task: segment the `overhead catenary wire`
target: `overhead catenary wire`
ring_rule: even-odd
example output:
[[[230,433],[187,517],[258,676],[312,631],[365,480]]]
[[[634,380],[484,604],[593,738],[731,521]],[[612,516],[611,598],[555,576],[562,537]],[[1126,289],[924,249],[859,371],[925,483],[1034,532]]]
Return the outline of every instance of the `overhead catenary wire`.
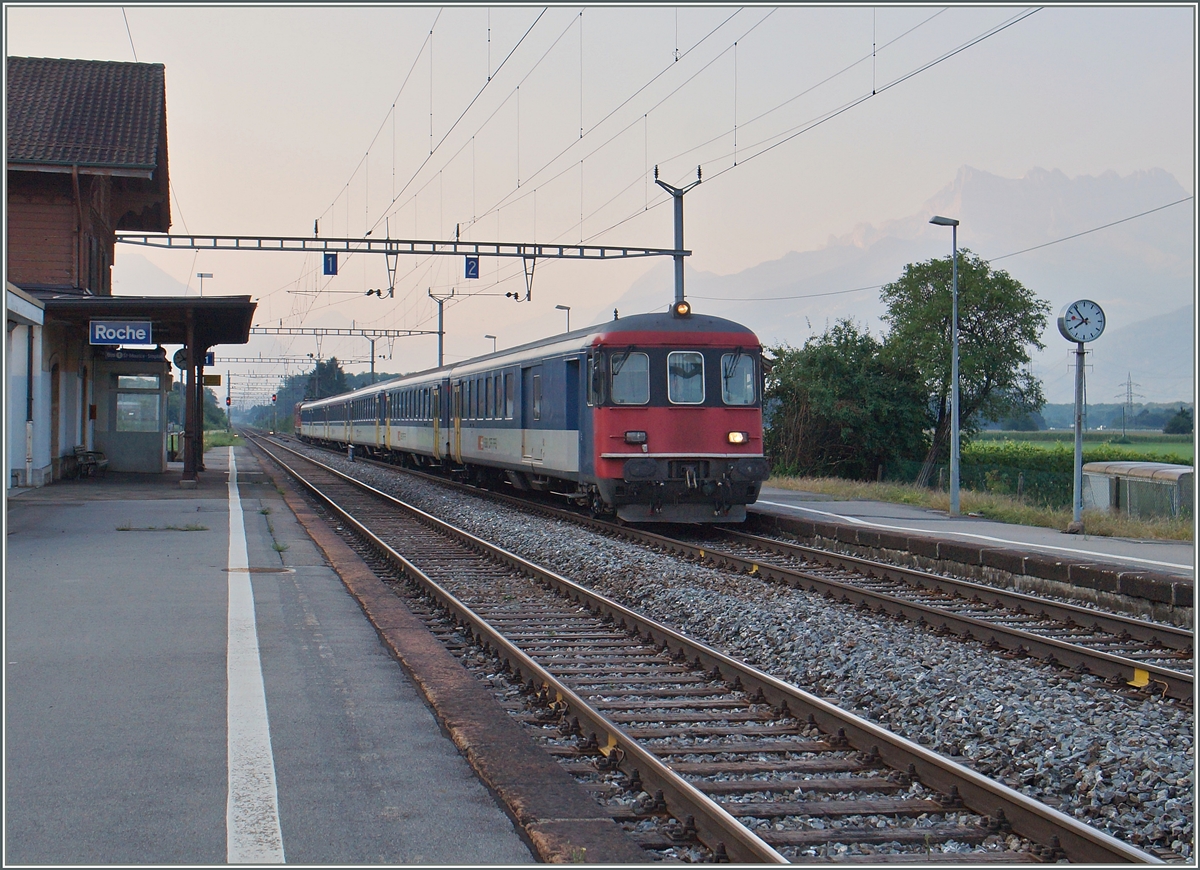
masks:
[[[988,32],[951,51],[923,66],[918,68],[886,85],[876,92],[880,92],[894,86],[920,72],[931,67],[936,64],[941,62],[957,53],[962,51],[974,44],[1006,27],[1016,23],[1031,14],[1038,10],[1033,10],[1002,24]],[[512,192],[506,196],[501,198],[492,208],[482,213],[478,213],[478,207],[474,200],[475,192],[473,179],[473,186],[472,195],[473,199],[472,208],[472,220],[466,224],[469,226],[473,223],[476,223],[487,215],[493,210],[497,211],[498,217],[498,210],[503,207],[517,201],[525,196],[530,194],[524,192],[520,195],[514,197]],[[588,235],[587,238],[595,238],[631,220],[633,217],[641,215],[660,204],[665,204],[668,200],[664,198],[657,203],[651,204],[647,195],[637,214],[607,225],[602,229]],[[595,124],[593,124],[591,128],[581,127],[583,134],[582,138],[586,138],[588,134],[595,130],[617,111],[635,97],[631,96],[619,106]],[[648,134],[648,114],[655,109],[652,109],[641,113],[641,120],[643,121],[644,129],[643,143],[644,149],[644,163],[648,163]],[[555,161],[568,151],[570,147],[574,147],[573,143],[572,145],[565,149],[561,153],[550,160],[541,168],[537,170],[534,174],[525,179],[521,179],[521,186],[528,186],[531,179],[538,177],[539,173],[544,172],[545,168],[553,165]],[[693,50],[704,41],[708,39],[722,27],[732,19],[737,13],[737,11],[722,22],[694,46],[679,57],[685,56],[689,52]],[[743,164],[748,159],[758,156],[768,150],[777,147],[787,140],[782,140],[771,144],[761,152],[752,154],[750,158],[743,158],[739,156],[737,160],[738,165]],[[389,203],[389,208],[385,209],[385,213],[390,212],[391,207],[402,197],[413,179],[418,175],[421,167],[419,167],[418,172],[413,175],[406,187],[394,196],[392,203]],[[583,240],[583,229],[589,216],[585,210],[581,209],[580,225],[581,241]],[[881,47],[873,45],[871,54],[867,56],[873,59],[879,49],[885,48],[896,40],[893,40]],[[658,74],[649,82],[644,85],[636,91],[634,96],[643,91],[649,86],[651,82],[658,79],[666,70]],[[661,106],[663,102],[678,93],[679,88],[676,88],[666,97],[656,103],[654,108]],[[906,32],[911,32],[911,30],[922,25],[938,15],[942,14],[945,10],[943,9],[926,19],[915,27]],[[856,103],[839,107],[835,112],[839,114],[853,107]],[[791,130],[787,131],[783,134],[776,135],[788,135],[789,139],[798,135],[795,128]],[[709,181],[729,170],[726,169],[715,173],[709,172]],[[609,144],[620,135],[620,132],[605,140],[605,145]],[[589,152],[584,158],[580,160],[581,172],[582,177],[582,162],[589,156],[596,153],[596,149]],[[830,116],[819,119],[818,123],[822,123],[837,115],[828,115]],[[568,164],[559,175],[570,171],[571,164]],[[770,141],[770,136],[767,139],[759,140],[759,145]],[[770,110],[760,115],[755,119],[760,118],[774,110]],[[744,122],[735,126],[741,127],[751,122]],[[741,146],[740,141],[738,144],[738,152],[740,156]],[[668,69],[679,61],[675,60],[668,67]],[[605,203],[605,206],[612,202],[612,198]],[[581,191],[581,206],[583,203],[582,189]],[[901,38],[906,34],[902,34],[895,39]],[[696,76],[694,75],[689,77],[689,81]],[[838,292],[856,292],[854,291],[835,291]],[[737,47],[731,46],[735,52]],[[799,95],[790,99],[795,100]],[[464,110],[463,115],[465,116],[467,110]],[[474,150],[474,142],[472,141],[473,152]],[[592,211],[593,216],[598,212]],[[429,161],[426,161],[421,165],[423,166]],[[489,28],[489,40],[490,38],[490,26]],[[799,132],[805,132],[802,128]],[[446,141],[444,136],[442,142]],[[582,61],[582,51],[581,53],[581,63]],[[706,64],[705,67],[706,69],[709,64]],[[582,105],[582,95],[581,97],[581,107]],[[780,104],[780,109],[784,104]],[[511,51],[509,57],[512,57]],[[743,36],[738,39],[744,38],[744,34]],[[872,90],[877,91],[874,87]],[[447,136],[450,134],[448,130]],[[473,175],[474,173],[474,165],[473,167]],[[763,23],[760,20],[759,24]],[[517,49],[514,46],[514,51]],[[714,57],[713,61],[717,60]],[[377,219],[376,223],[380,222]],[[574,140],[577,142],[581,140]],[[435,151],[437,150],[435,146]]]
[[[771,137],[759,140],[757,146],[781,136],[785,138],[740,161],[738,165],[743,165],[751,159],[769,151],[864,103],[876,94],[872,93],[861,96],[804,123]],[[909,72],[899,77],[877,91],[880,93],[927,70],[1032,15],[1041,7],[1025,12],[1004,21],[980,35]],[[588,240],[594,239],[638,217],[643,213],[671,201],[665,197],[639,212],[632,213],[595,233]],[[720,140],[726,133],[671,157],[666,162],[685,156],[706,144]],[[887,43],[885,48],[932,20],[939,12]],[[707,177],[709,181],[724,175],[735,167],[728,165]],[[816,87],[835,78],[843,72],[863,62],[864,58],[822,81]],[[710,161],[724,163],[730,156],[726,154]],[[774,111],[786,104],[789,100],[769,111]]]
[[[676,62],[683,57],[685,57],[714,35],[717,31],[731,20],[737,14],[736,10],[735,12],[725,19],[713,29],[694,45],[681,55],[680,55],[678,51],[678,46],[676,49]],[[664,70],[658,74],[652,79],[636,91],[634,95],[627,99],[619,106],[603,118],[595,125],[591,129],[593,130],[602,123],[610,117],[614,112],[618,110],[625,105],[635,96],[640,93],[654,81],[658,79],[666,70]],[[945,11],[944,9],[934,15],[914,27],[894,39],[888,43],[884,46],[885,48],[889,45],[896,41],[896,39],[899,39],[906,35],[917,27],[919,27],[933,18]],[[394,195],[393,199],[391,203],[389,203],[389,210],[393,206],[396,201],[401,197],[408,186],[406,183],[406,187],[399,193]],[[770,13],[762,19],[755,25],[748,30],[746,34],[742,34],[739,39],[745,38],[748,33],[764,21],[765,21],[767,16],[768,18]],[[667,99],[668,99],[680,90],[678,88],[673,91],[665,98],[657,103],[654,108],[656,108],[661,105]],[[512,57],[513,52],[515,52],[517,47],[520,45],[520,40],[517,44],[505,59],[505,61]],[[472,100],[472,103],[467,106],[467,107],[460,116],[461,121],[461,117],[465,116],[466,112],[470,110],[470,106],[474,104],[475,100]],[[649,112],[643,112],[643,120],[648,126],[648,116]],[[497,205],[493,208],[497,208],[499,207],[509,200],[507,199],[503,199],[497,203]],[[643,211],[647,211],[649,207],[648,203],[643,202]],[[488,36],[489,40],[489,51],[490,49],[490,9],[489,12],[489,32]],[[483,215],[473,214],[473,220],[478,220]],[[547,164],[548,166],[552,164],[556,158],[552,158]],[[561,33],[559,39],[563,35],[569,30],[569,27],[564,30],[564,34]],[[530,31],[527,29],[525,36],[523,36],[521,41],[523,41],[526,35],[527,36]],[[612,141],[612,139],[617,137],[614,136],[607,140],[605,144]],[[534,24],[530,26],[530,30],[532,30],[533,26],[537,24],[537,20],[535,20]],[[418,58],[414,59],[414,68],[416,63],[419,58],[419,53]],[[965,46],[955,50],[958,51],[964,50]],[[688,81],[694,79],[695,75],[689,77]],[[494,78],[494,74],[493,76],[489,76],[489,81]],[[529,74],[527,72],[526,78],[532,73],[532,69]],[[581,227],[583,224],[585,220],[581,219]],[[418,173],[414,173],[414,176],[419,173],[420,167],[418,169]],[[585,130],[584,131],[585,134],[591,131]],[[423,166],[429,161],[426,161],[421,165]],[[624,223],[626,221],[620,221],[617,225],[620,223]],[[394,123],[394,110],[393,113],[393,125]],[[477,94],[475,99],[477,100],[479,95]],[[710,175],[710,181],[714,176]],[[580,17],[575,20],[581,20],[581,15]],[[581,52],[581,63],[582,61],[582,50]],[[373,138],[372,145],[373,145],[375,140]],[[543,8],[542,12],[544,13],[545,11]],[[393,103],[393,111],[394,107],[395,103]],[[505,65],[502,62],[501,66]],[[499,67],[496,71],[499,72]],[[447,131],[448,136],[450,131]],[[409,183],[411,185],[411,178]],[[605,231],[602,229],[601,233]],[[541,16],[539,15],[539,21]],[[435,26],[436,24],[436,18],[435,20]],[[433,32],[431,28],[431,34]],[[559,40],[555,40],[556,43]],[[735,46],[737,45],[735,40]],[[968,47],[971,43],[968,43]],[[706,69],[708,65],[705,65]],[[480,92],[482,94],[482,88]],[[761,115],[757,117],[763,117]],[[781,144],[780,142],[775,144]],[[768,114],[767,112],[763,114]],[[377,139],[378,132],[376,136]],[[444,136],[442,142],[445,138]],[[436,147],[434,149],[436,152]],[[375,222],[378,223],[378,220]],[[735,51],[736,51],[736,47],[735,47]],[[714,61],[716,60],[714,57]],[[591,153],[595,153],[594,151]],[[473,207],[473,211],[475,210]],[[410,74],[411,76],[411,69]],[[386,116],[385,121],[386,123]],[[402,88],[403,91],[403,85]],[[650,110],[653,111],[653,109]],[[582,82],[582,77],[581,80]],[[565,153],[565,148],[564,151]],[[364,158],[365,160],[365,155]],[[511,198],[511,193],[510,196]]]
[[[1188,196],[1173,202],[1051,241],[993,258],[980,258],[986,263],[992,263],[1002,259],[1026,253],[1074,239],[1139,218],[1152,214],[1193,199],[1193,196]],[[851,293],[877,289],[882,289],[884,285],[880,284],[844,290],[830,291],[809,294],[769,297],[728,297],[694,296],[692,297],[711,301],[785,301]]]
[[[685,57],[705,42],[714,34],[719,30],[733,18],[737,14],[736,10],[735,12],[725,19],[707,34],[699,40],[690,48],[677,58],[678,59]],[[417,170],[406,184],[404,188],[402,188],[400,192],[394,195],[392,202],[389,205],[387,210],[385,210],[386,213],[390,213],[390,209],[395,203],[405,192],[412,181],[418,175],[420,171],[428,162],[428,158],[427,158]],[[507,198],[503,198],[495,204],[492,208],[485,212],[481,215],[476,215],[473,222],[477,222],[477,220],[483,218],[493,210],[497,210],[498,214],[498,209],[504,206],[508,200]],[[583,130],[584,135],[586,138],[586,135],[597,127],[601,124],[616,111],[618,110],[629,102],[629,99],[633,99],[630,97],[619,106],[603,118],[589,130]],[[564,29],[563,33],[559,35],[558,39],[556,39],[554,44],[551,45],[550,49],[547,49],[547,52],[543,55],[541,59],[539,59],[539,64],[554,46],[568,31],[569,33],[569,26]],[[666,70],[663,71],[656,75],[651,81],[644,85],[635,92],[634,96],[639,93],[640,93],[654,81],[658,79]],[[762,19],[756,24],[751,27],[747,32],[748,33],[754,29],[773,13],[767,13],[769,14]],[[444,142],[446,137],[452,132],[448,130],[446,135],[443,138],[433,150],[436,152],[438,147]],[[516,50],[516,48],[520,45],[519,41],[516,47],[515,45],[513,49],[510,53],[505,59],[506,62]],[[490,117],[481,125],[479,129],[482,129],[491,119],[495,114],[495,110]],[[527,30],[525,36],[523,36],[521,41],[523,41],[525,37],[532,30],[533,26],[537,24],[537,20],[535,20],[534,25],[530,26],[529,30]],[[581,211],[581,218],[580,222],[581,234],[582,234],[582,230],[584,223],[584,218]],[[528,78],[528,76],[532,74],[533,70],[532,68],[521,81],[523,81]],[[548,161],[547,165],[552,164],[561,154]],[[469,109],[471,105],[468,105],[467,109],[464,110],[459,120],[464,116]],[[566,168],[565,166],[562,174],[570,170],[569,164]],[[670,94],[672,95],[668,95],[668,98],[678,91],[678,88]],[[570,146],[561,153],[565,153],[568,150],[574,146]],[[500,107],[501,109],[503,105],[502,103],[501,106],[497,107],[496,111],[499,111]],[[609,137],[611,138],[605,142],[611,142],[613,137]],[[580,162],[581,170],[582,175],[582,159]],[[657,105],[661,105],[665,100],[659,102]],[[696,76],[694,75],[688,79],[689,81]],[[504,62],[502,62],[500,67],[504,67]],[[376,219],[376,226],[380,220]],[[711,64],[711,61],[710,64],[705,64],[705,68]],[[582,190],[581,192],[581,205],[582,203]],[[499,66],[496,71],[498,73],[500,68]],[[744,38],[745,34],[744,34],[739,38]],[[715,62],[716,58],[714,58],[712,62]],[[542,9],[543,13],[545,12],[545,9]],[[475,99],[478,99],[478,93]],[[472,104],[476,101],[473,99]],[[495,78],[494,74],[491,78]],[[722,55],[725,53],[722,51]],[[581,242],[582,240],[582,235],[581,236]],[[539,14],[539,19],[541,17]],[[415,66],[416,61],[414,61]],[[721,55],[719,55],[718,58],[720,57]],[[536,69],[536,63],[535,66]],[[491,79],[488,80],[491,81]],[[419,55],[418,58],[419,60]],[[456,123],[457,125],[457,120]],[[578,141],[580,140],[575,140]],[[591,152],[594,153],[596,152]]]

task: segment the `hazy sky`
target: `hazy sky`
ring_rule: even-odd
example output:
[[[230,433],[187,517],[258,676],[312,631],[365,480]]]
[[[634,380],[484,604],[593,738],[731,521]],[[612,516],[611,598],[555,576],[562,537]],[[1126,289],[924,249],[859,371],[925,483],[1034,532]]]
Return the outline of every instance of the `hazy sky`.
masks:
[[[1075,176],[1165,168],[1192,194],[1195,164],[1195,6],[1121,7],[800,6],[796,7],[191,7],[6,5],[7,54],[165,63],[173,233],[312,236],[315,219],[323,236],[420,238],[486,240],[672,246],[670,199],[652,183],[653,166],[672,184],[685,185],[703,165],[704,182],[686,197],[686,240],[692,269],[728,275],[793,251],[813,250],[855,228],[911,215],[965,165],[1012,178],[1039,166]],[[337,279],[322,278],[319,258],[300,254],[155,252],[119,245],[114,275],[117,293],[198,293],[196,272],[211,272],[204,294],[250,294],[259,301],[259,325],[434,329],[437,312],[427,292],[475,295],[446,304],[446,356],[451,360],[489,351],[494,333],[502,347],[562,329],[567,304],[575,327],[591,320],[655,263],[649,260],[597,263],[538,261],[532,303],[515,304],[503,294],[525,289],[520,260],[483,260],[480,281],[466,281],[459,257],[401,257],[394,300],[364,296],[388,281],[382,255],[344,259]],[[436,339],[399,338],[380,370],[412,370],[434,364]],[[238,354],[318,352],[309,336],[281,342],[257,337]],[[323,340],[321,356],[365,357],[366,341]],[[674,292],[668,284],[642,310],[666,307]]]

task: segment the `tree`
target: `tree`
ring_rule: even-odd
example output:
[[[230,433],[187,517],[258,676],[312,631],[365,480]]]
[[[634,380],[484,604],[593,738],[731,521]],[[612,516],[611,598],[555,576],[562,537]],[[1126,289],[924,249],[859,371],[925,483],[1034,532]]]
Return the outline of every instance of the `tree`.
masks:
[[[928,422],[925,399],[915,369],[884,357],[881,343],[865,331],[861,331],[849,320],[843,320],[799,349],[783,346],[769,351],[774,358],[767,382],[767,451],[776,467],[816,476],[833,475],[861,479],[874,479],[878,466],[897,458],[916,458],[924,452],[924,431]]]
[[[959,418],[964,439],[969,439],[978,429],[980,419],[1001,419],[1040,410],[1044,402],[1041,384],[1028,369],[1031,348],[1044,349],[1040,337],[1046,325],[1049,305],[1005,272],[992,270],[988,263],[964,248],[958,252],[958,270],[960,389]],[[907,363],[917,369],[934,421],[934,434],[917,484],[926,485],[937,460],[948,453],[951,427],[951,296],[952,267],[949,257],[906,266],[900,279],[883,287],[880,295],[888,309],[883,318],[891,327],[885,339],[885,354],[895,361]]]
[[[1181,406],[1178,412],[1167,421],[1163,428],[1164,434],[1192,434],[1194,430],[1194,423],[1192,411]]]
[[[1024,411],[1000,421],[999,429],[1010,431],[1039,431],[1046,428],[1044,419],[1038,411]]]
[[[318,399],[336,395],[347,391],[346,377],[336,357],[332,357],[328,360],[318,360],[315,365],[314,372],[309,375],[310,381],[306,390],[305,399]]]

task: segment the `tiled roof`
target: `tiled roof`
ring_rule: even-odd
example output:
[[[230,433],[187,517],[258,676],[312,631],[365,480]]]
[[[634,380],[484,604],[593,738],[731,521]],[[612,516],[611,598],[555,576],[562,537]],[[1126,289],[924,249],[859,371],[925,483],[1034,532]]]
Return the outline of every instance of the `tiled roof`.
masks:
[[[165,88],[164,65],[154,64],[60,59],[9,57],[7,63],[6,157],[8,164],[33,164],[154,170],[158,164],[159,148],[165,149]]]

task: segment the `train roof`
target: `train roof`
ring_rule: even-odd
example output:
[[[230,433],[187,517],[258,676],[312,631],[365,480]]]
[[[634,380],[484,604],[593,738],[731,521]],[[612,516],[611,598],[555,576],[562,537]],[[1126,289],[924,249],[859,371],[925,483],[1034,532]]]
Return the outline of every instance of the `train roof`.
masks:
[[[410,385],[416,382],[426,383],[433,375],[440,373],[446,378],[494,368],[499,361],[508,366],[554,353],[572,353],[585,350],[601,343],[621,344],[625,336],[639,340],[648,334],[672,333],[694,335],[717,333],[730,336],[731,340],[757,349],[760,345],[755,333],[746,326],[721,317],[695,313],[680,318],[668,311],[638,314],[603,322],[454,363],[411,373],[335,396],[303,404],[314,406],[335,401],[351,400],[365,394]]]

